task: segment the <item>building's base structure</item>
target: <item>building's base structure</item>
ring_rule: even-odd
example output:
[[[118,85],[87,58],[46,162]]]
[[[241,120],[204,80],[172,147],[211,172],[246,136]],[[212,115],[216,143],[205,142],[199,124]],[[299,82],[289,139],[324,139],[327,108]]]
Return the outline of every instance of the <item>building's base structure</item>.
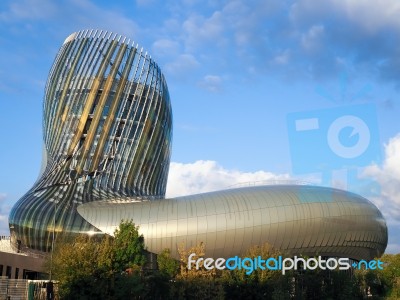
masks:
[[[10,279],[29,279],[33,280],[42,279],[47,276],[44,269],[45,255],[42,254],[41,256],[30,253],[18,253],[14,251],[11,247],[10,242],[10,238],[2,236],[0,239],[0,276],[6,277]]]

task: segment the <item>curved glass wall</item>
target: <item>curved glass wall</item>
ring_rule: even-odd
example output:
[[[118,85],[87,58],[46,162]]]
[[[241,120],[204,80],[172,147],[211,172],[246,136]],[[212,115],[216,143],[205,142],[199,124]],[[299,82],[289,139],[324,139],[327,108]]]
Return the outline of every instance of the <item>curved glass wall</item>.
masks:
[[[12,243],[15,247],[49,251],[53,233],[77,233],[97,230],[80,217],[75,210],[79,204],[111,197],[132,197],[140,199],[158,199],[164,197],[169,166],[172,130],[172,114],[167,84],[160,69],[150,56],[131,41],[119,35],[104,31],[83,31],[72,34],[67,38],[59,51],[50,71],[45,91],[43,124],[44,140],[44,157],[41,175],[31,190],[16,203],[11,212],[9,218]]]

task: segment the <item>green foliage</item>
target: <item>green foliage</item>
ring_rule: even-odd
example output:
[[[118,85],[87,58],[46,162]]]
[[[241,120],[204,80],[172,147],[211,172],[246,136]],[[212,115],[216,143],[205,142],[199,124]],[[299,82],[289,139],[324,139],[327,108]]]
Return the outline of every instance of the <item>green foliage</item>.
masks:
[[[144,239],[143,235],[139,235],[138,229],[132,221],[125,221],[123,220],[120,224],[118,229],[115,230],[114,235],[113,251],[114,257],[113,266],[115,270],[126,270],[134,265],[143,266],[146,261],[144,253]]]
[[[103,244],[109,243],[110,237],[105,236],[101,242],[95,241],[84,235],[78,237],[72,242],[64,242],[58,243],[55,251],[53,255],[53,260],[52,264],[54,277],[60,282],[59,286],[60,294],[63,299],[91,299],[97,297],[104,297],[107,292],[107,284],[106,279],[109,275],[109,271],[106,266],[102,263],[105,259],[101,250]],[[99,284],[106,287],[102,289],[96,288]]]
[[[179,262],[174,259],[171,256],[170,250],[166,247],[157,257],[157,262],[160,273],[168,277],[168,278],[172,278],[176,276],[178,274]]]
[[[378,278],[382,280],[382,284],[383,284],[386,290],[386,295],[391,298],[398,299],[400,298],[400,254],[393,255],[389,254],[385,254],[381,259],[385,264],[383,270],[378,270],[375,272],[379,273]]]
[[[245,283],[251,283],[255,284],[260,283],[264,283],[272,279],[277,275],[277,271],[267,270],[269,269],[262,270],[257,267],[250,275],[246,274],[246,269],[236,269],[232,271],[225,270],[223,273],[224,278],[229,281]],[[265,244],[261,246],[254,246],[247,250],[243,256],[249,258],[253,259],[259,257],[272,257],[277,258],[280,254],[279,252],[274,250],[269,244]]]
[[[360,287],[360,291],[363,296],[369,296],[374,298],[381,297],[385,297],[385,299],[400,299],[400,254],[385,254],[379,259],[384,262],[383,269],[367,270],[357,270],[355,273],[358,283]]]
[[[115,299],[139,299],[142,293],[144,288],[144,284],[141,277],[141,268],[137,267],[131,269],[129,273],[124,273],[116,274],[115,279],[115,289],[114,293]]]
[[[250,275],[245,268],[220,271],[202,270],[201,265],[199,270],[188,269],[188,254],[196,253],[198,257],[206,258],[205,245],[201,243],[187,251],[180,246],[179,252],[181,259],[181,271],[172,282],[169,295],[171,299],[189,299],[193,298],[210,299],[281,299],[363,299],[355,276],[350,272],[326,269],[306,270],[296,270],[288,271],[283,276],[280,271],[256,268]],[[260,256],[265,259],[272,257],[278,258],[280,253],[271,248],[268,244],[252,247],[241,258],[256,258]]]
[[[204,260],[199,263],[198,267],[197,269],[194,263],[189,266],[188,258],[190,254],[195,253],[195,256],[192,257],[192,260],[196,260],[200,258],[205,258],[205,245],[202,241],[199,244],[188,249],[184,246],[186,245],[182,244],[178,247],[178,251],[180,258],[180,271],[177,276],[178,279],[183,278],[187,278],[185,279],[204,277],[215,278],[217,271],[216,269],[208,270],[204,267]]]
[[[60,281],[59,288],[62,299],[272,299],[391,299],[400,299],[400,255],[384,255],[381,259],[384,263],[384,270],[358,270],[344,271],[324,269],[304,270],[300,269],[288,271],[283,276],[280,271],[255,269],[249,276],[245,269],[229,271],[208,270],[200,263],[198,269],[188,266],[188,255],[195,252],[197,257],[206,258],[205,245],[201,243],[186,250],[183,244],[178,248],[180,262],[172,259],[170,249],[165,249],[157,256],[158,271],[142,269],[145,261],[143,236],[139,235],[138,228],[131,222],[123,221],[116,231],[114,238],[107,236],[100,238],[80,236],[71,242],[58,243],[53,257],[53,275]],[[253,258],[260,256],[265,259],[271,257],[277,258],[280,254],[267,245],[252,247],[242,256]]]
[[[251,295],[256,299],[267,299],[271,296],[273,288],[273,283],[281,276],[278,272],[266,269],[264,270],[256,269],[250,274],[246,274],[246,269],[237,269],[233,270],[224,270],[222,273],[222,279],[224,283],[227,296],[228,299],[245,299]],[[247,250],[243,257],[254,258],[260,256],[264,258],[269,257],[273,257],[277,258],[279,256],[279,252],[275,251],[268,243],[261,246],[254,246]]]
[[[143,289],[142,294],[143,299],[168,299],[169,295],[170,295],[171,279],[167,278],[164,273],[163,275],[161,272],[153,271],[154,272],[149,272],[145,274],[144,278],[144,285]]]
[[[208,300],[217,299],[231,299],[226,297],[223,282],[218,280],[212,279],[205,277],[189,277],[187,278],[180,278],[173,282],[172,285],[169,296],[169,299],[210,299]]]
[[[145,263],[144,246],[144,241],[143,236],[138,234],[138,228],[131,222],[123,221],[115,232],[115,237],[105,236],[98,238],[85,235],[79,236],[71,242],[66,241],[57,243],[53,256],[53,260],[46,263],[48,269],[52,266],[52,272],[55,279],[59,281],[60,296],[64,299],[135,299],[142,293],[144,286],[142,282],[142,267]]]

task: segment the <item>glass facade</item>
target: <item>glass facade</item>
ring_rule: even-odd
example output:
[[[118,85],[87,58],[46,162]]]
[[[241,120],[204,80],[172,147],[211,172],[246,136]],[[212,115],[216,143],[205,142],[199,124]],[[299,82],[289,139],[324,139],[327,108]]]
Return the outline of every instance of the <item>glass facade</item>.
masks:
[[[43,124],[44,140],[44,155],[42,173],[33,187],[16,203],[10,214],[11,241],[14,247],[21,249],[26,248],[42,251],[49,251],[54,233],[74,233],[98,231],[76,212],[76,208],[79,204],[112,197],[129,197],[152,200],[164,198],[170,158],[172,127],[172,113],[167,85],[160,69],[150,56],[131,41],[119,35],[103,31],[82,31],[73,34],[66,39],[59,52],[50,71],[45,91]]]

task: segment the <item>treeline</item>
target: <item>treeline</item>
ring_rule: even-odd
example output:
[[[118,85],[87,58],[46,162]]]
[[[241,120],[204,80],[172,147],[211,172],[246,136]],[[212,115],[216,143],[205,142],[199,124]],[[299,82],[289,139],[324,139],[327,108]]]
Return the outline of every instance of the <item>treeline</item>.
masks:
[[[57,242],[52,260],[47,263],[48,270],[52,269],[53,278],[59,281],[59,293],[61,299],[367,299],[400,299],[400,255],[385,255],[381,259],[385,264],[383,270],[350,270],[346,271],[330,270],[290,270],[283,275],[280,271],[255,269],[251,274],[247,274],[245,269],[226,270],[206,269],[203,260],[197,270],[193,264],[189,267],[188,258],[191,253],[196,253],[196,258],[206,257],[204,243],[188,249],[182,244],[179,248],[180,262],[172,258],[168,248],[157,256],[157,268],[152,270],[147,262],[143,236],[138,234],[138,228],[131,222],[123,221],[115,232],[114,237],[104,236],[100,238],[81,236],[70,242]],[[250,248],[242,257],[254,258],[260,256],[264,258],[271,257],[278,257],[280,254],[267,245]]]

